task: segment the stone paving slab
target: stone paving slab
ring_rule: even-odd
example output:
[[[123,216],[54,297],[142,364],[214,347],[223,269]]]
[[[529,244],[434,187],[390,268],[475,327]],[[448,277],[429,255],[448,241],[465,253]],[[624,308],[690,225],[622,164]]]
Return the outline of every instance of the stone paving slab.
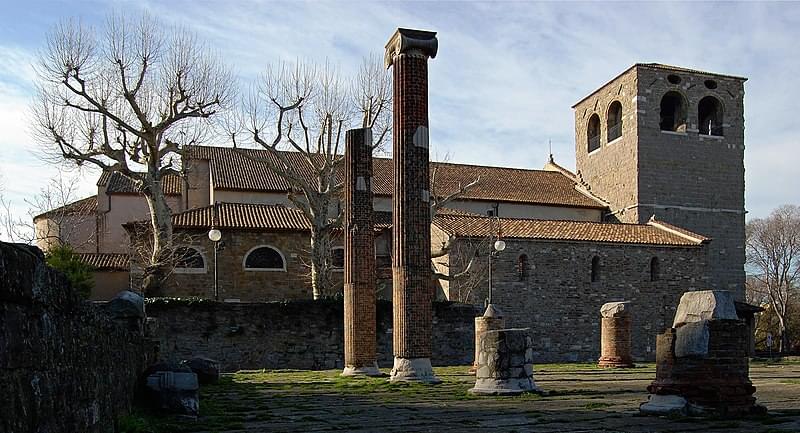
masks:
[[[774,365],[754,364],[751,373],[759,401],[771,410],[767,417],[750,420],[646,417],[638,415],[638,405],[647,399],[646,387],[654,378],[655,370],[652,364],[632,369],[606,370],[583,364],[536,365],[535,381],[548,395],[529,394],[515,397],[472,396],[466,392],[474,383],[474,377],[466,373],[470,366],[436,368],[436,373],[443,381],[441,385],[389,384],[386,379],[339,377],[339,371],[247,371],[224,375],[219,384],[201,388],[201,418],[194,422],[149,418],[153,432],[227,432],[324,432],[341,431],[364,432],[470,432],[474,431],[513,432],[760,432],[767,433],[800,432],[800,363]]]

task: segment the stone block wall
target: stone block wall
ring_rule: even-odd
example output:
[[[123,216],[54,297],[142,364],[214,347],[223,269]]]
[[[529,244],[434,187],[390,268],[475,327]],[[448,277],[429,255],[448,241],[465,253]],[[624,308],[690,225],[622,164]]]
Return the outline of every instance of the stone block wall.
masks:
[[[148,316],[157,319],[155,334],[160,342],[160,355],[163,359],[180,360],[196,355],[203,355],[219,360],[224,371],[268,368],[327,369],[342,368],[344,348],[343,307],[341,300],[298,301],[251,304],[214,303],[210,301],[189,302],[155,298],[147,301]],[[472,362],[474,347],[474,332],[473,321],[479,310],[470,305],[450,303],[434,303],[433,365],[466,365]],[[388,367],[392,365],[392,304],[385,301],[377,301],[377,354],[379,366]]]
[[[113,321],[103,309],[78,298],[62,274],[47,267],[39,250],[28,246],[0,242],[0,391],[0,433],[114,432],[115,419],[129,411],[138,373],[143,371],[153,350],[140,333],[124,323]]]
[[[535,362],[596,362],[600,355],[601,323],[600,307],[607,302],[628,301],[632,302],[632,354],[635,361],[655,360],[656,334],[671,326],[676,304],[685,291],[706,289],[705,271],[707,254],[704,247],[681,248],[623,244],[604,244],[585,242],[561,242],[506,239],[506,248],[493,263],[493,303],[504,315],[507,327],[525,327],[531,329]],[[473,290],[476,305],[482,305],[487,293],[486,279]],[[651,282],[650,261],[655,256],[659,261],[658,279]],[[597,281],[592,281],[592,260],[596,256],[599,260]],[[519,257],[523,254],[527,255],[527,266],[520,279]]]

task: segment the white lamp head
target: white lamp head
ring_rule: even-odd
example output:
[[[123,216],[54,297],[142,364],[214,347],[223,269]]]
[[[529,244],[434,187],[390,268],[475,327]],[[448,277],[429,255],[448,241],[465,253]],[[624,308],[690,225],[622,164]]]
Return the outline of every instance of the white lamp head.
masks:
[[[208,237],[212,242],[216,242],[220,241],[222,235],[220,230],[216,229],[217,228],[212,228],[208,233]]]
[[[502,240],[497,240],[494,244],[494,249],[499,252],[504,250],[506,246],[506,243]]]

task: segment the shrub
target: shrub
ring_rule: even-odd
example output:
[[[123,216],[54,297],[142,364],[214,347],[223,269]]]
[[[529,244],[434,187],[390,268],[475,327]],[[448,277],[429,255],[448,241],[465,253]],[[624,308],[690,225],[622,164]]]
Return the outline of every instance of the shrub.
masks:
[[[60,271],[65,274],[72,287],[81,297],[85,299],[89,297],[94,284],[92,273],[92,268],[87,264],[81,261],[78,256],[70,246],[64,245],[53,247],[48,251],[46,255],[47,264],[53,268]]]

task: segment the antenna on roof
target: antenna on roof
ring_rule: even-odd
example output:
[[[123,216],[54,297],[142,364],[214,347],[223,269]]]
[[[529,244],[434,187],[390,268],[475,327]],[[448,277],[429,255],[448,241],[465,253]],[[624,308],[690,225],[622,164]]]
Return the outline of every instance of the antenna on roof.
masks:
[[[554,162],[553,158],[552,147],[552,143],[551,139],[548,139],[549,153],[549,162]]]

